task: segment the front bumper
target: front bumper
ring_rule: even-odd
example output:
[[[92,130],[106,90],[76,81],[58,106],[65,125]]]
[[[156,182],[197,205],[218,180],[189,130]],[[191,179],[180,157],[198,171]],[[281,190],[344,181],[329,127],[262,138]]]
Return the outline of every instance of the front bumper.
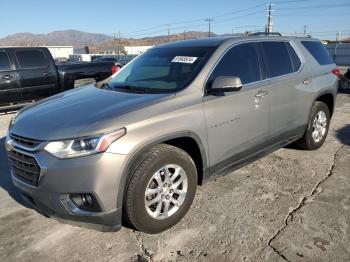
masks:
[[[69,159],[59,159],[42,150],[31,152],[22,148],[18,147],[14,144],[10,145],[6,142],[6,147],[7,151],[15,151],[35,158],[41,169],[37,186],[32,185],[15,175],[15,172],[11,171],[13,184],[21,193],[24,199],[37,210],[45,215],[84,223],[100,225],[109,227],[113,230],[119,229],[121,225],[122,208],[117,206],[118,188],[126,160],[126,155],[122,155],[110,153],[105,153]],[[80,208],[71,200],[70,196],[74,194],[85,194],[87,193],[93,195],[99,207],[99,211],[87,211]]]

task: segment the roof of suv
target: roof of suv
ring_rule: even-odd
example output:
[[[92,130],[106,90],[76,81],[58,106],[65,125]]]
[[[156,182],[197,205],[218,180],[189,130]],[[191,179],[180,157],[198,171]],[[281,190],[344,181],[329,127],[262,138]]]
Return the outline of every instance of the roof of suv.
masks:
[[[284,36],[238,36],[234,37],[230,36],[222,36],[220,37],[210,37],[194,39],[178,41],[168,43],[159,45],[157,47],[185,47],[208,46],[220,46],[222,43],[230,41],[235,42],[241,40],[272,40],[270,39],[279,40],[289,40],[293,39],[313,41],[319,41],[318,39],[307,37]]]

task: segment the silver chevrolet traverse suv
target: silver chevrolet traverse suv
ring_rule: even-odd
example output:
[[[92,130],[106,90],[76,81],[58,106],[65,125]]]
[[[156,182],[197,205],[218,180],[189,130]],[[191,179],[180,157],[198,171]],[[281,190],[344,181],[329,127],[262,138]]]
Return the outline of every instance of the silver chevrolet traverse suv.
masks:
[[[210,38],[176,42],[158,46],[147,51],[124,67],[101,86],[93,85],[59,94],[23,109],[12,119],[5,143],[11,168],[12,181],[27,201],[40,212],[50,216],[107,227],[118,230],[124,220],[138,230],[150,233],[157,233],[165,230],[177,223],[187,212],[194,198],[197,185],[226,174],[254,160],[288,144],[295,142],[302,148],[312,150],[319,148],[325,141],[334,107],[337,88],[337,69],[321,42],[315,39],[277,36],[253,36],[233,38]]]

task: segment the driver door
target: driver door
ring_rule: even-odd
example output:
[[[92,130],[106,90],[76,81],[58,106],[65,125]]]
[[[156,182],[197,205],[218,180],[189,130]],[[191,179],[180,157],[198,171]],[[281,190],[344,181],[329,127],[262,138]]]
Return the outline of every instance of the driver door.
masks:
[[[231,76],[240,77],[243,86],[241,90],[212,95],[205,95],[204,100],[204,111],[207,123],[208,143],[209,147],[210,167],[210,173],[213,175],[220,175],[226,172],[233,165],[238,164],[248,156],[253,154],[259,151],[268,137],[269,131],[269,97],[266,89],[267,81],[262,81],[262,75],[260,63],[260,57],[257,45],[254,43],[243,43],[235,46],[228,50],[220,60],[216,66],[208,80],[206,88],[210,88],[215,78],[221,76]]]

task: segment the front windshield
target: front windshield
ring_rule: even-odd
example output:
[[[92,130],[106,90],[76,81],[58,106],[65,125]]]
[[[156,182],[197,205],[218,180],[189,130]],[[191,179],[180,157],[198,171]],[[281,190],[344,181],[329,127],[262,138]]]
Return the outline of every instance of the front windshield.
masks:
[[[124,92],[138,92],[142,91],[148,93],[174,92],[185,88],[196,76],[212,54],[215,48],[211,46],[207,47],[160,47],[151,49],[131,62],[126,66],[108,83],[107,87]]]

